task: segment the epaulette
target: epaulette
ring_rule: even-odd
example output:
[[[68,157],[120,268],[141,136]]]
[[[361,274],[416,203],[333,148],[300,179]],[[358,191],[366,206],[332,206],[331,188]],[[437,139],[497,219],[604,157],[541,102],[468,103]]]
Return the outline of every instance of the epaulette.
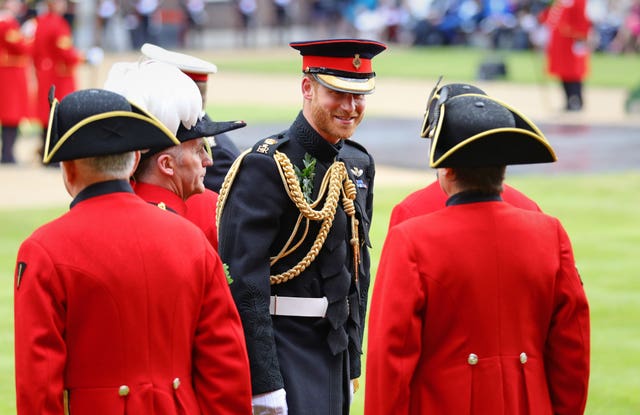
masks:
[[[278,148],[289,140],[284,131],[261,140],[256,143],[253,147],[251,153],[258,153],[273,156]]]

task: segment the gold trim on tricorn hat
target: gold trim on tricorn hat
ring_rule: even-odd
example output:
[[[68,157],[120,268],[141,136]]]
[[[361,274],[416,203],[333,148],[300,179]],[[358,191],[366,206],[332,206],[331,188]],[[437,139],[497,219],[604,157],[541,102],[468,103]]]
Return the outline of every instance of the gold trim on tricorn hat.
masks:
[[[142,150],[161,145],[170,146],[180,143],[168,128],[152,115],[128,101],[121,95],[101,89],[87,89],[73,92],[59,101],[50,93],[51,107],[43,157],[43,163],[48,163],[90,157],[118,154],[136,150]]]

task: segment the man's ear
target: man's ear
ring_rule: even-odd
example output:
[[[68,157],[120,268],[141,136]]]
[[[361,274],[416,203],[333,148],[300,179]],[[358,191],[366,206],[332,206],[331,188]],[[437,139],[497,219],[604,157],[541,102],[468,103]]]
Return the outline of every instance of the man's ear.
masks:
[[[69,194],[73,197],[79,192],[76,190],[78,178],[78,170],[75,159],[68,161],[64,161],[60,162],[62,173],[63,180],[65,188]]]
[[[456,178],[455,170],[454,169],[445,167],[440,169],[441,171],[440,175],[441,174],[447,178],[449,180],[455,180]]]
[[[141,150],[140,152],[139,150],[134,152],[135,156],[135,159],[133,167],[129,175],[129,177],[133,177],[136,170],[139,165],[141,158]]]
[[[163,153],[156,158],[156,164],[159,170],[164,174],[168,176],[174,176],[175,160],[171,155],[167,153]]]
[[[308,76],[304,76],[302,79],[301,87],[303,98],[306,100],[311,100],[312,97],[314,93],[314,85],[312,81]]]

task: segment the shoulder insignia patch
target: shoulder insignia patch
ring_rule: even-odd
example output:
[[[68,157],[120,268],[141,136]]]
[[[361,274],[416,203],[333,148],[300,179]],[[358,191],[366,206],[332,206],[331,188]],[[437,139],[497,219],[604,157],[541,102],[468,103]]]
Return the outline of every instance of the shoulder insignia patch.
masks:
[[[20,262],[17,264],[16,271],[16,289],[19,289],[23,275],[24,275],[27,265],[25,262]]]
[[[268,155],[273,155],[279,146],[288,141],[288,138],[285,138],[284,134],[279,134],[264,139],[256,143],[253,148],[253,152]]]

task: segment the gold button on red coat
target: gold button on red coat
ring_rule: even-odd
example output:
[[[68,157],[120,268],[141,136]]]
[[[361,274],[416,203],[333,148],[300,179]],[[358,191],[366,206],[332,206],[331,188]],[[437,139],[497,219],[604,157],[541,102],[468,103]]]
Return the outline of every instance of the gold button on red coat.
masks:
[[[469,365],[476,365],[478,362],[478,357],[476,354],[472,353],[468,355],[468,360],[467,360]]]
[[[175,378],[172,383],[173,385],[174,390],[177,390],[179,388],[180,384],[180,380],[179,378]]]
[[[527,362],[528,358],[527,354],[524,352],[523,351],[520,355],[520,360],[521,364],[525,364]]]
[[[128,395],[130,391],[130,389],[127,385],[123,385],[119,387],[119,391],[118,392],[119,396],[123,397]]]

